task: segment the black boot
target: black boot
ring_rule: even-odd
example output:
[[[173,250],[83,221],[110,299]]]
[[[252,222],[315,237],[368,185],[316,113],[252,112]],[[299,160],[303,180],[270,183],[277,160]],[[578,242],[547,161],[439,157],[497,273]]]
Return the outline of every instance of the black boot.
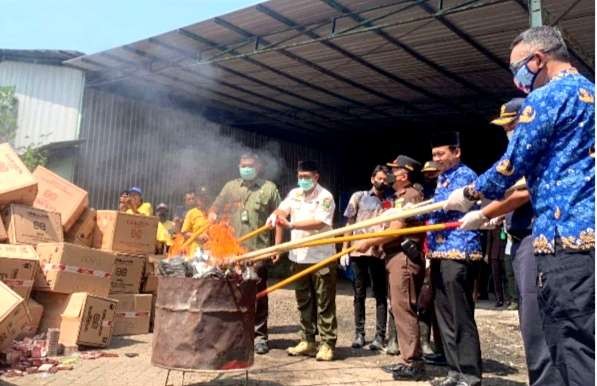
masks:
[[[352,348],[354,348],[356,349],[364,347],[365,343],[365,338],[364,334],[360,333],[355,334],[355,338],[352,344]]]

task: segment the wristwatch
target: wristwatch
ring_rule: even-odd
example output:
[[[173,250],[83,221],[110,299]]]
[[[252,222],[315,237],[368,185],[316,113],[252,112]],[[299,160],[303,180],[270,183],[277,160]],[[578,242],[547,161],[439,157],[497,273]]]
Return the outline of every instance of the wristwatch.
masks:
[[[468,185],[470,186],[465,187],[463,191],[463,196],[468,200],[474,202],[481,200],[482,196],[482,194],[478,191],[474,189],[473,185]]]

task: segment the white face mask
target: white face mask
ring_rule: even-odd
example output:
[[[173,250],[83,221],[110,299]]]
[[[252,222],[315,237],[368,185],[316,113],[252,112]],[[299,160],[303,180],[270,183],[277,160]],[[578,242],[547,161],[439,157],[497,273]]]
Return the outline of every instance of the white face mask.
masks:
[[[508,141],[512,141],[511,140],[514,134],[514,130],[509,130],[511,131],[507,131],[506,133],[508,140]]]

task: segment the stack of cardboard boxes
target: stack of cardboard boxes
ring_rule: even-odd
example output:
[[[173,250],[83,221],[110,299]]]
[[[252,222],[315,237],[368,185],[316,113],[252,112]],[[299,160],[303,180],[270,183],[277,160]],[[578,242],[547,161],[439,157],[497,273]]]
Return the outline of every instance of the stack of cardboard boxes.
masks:
[[[88,193],[82,189],[41,166],[31,174],[8,143],[0,145],[0,351],[11,345],[13,339],[46,331],[50,328],[60,328],[59,342],[66,347],[80,346],[103,347],[109,346],[112,335],[142,334],[149,332],[153,293],[157,290],[157,281],[145,267],[152,267],[148,255],[154,253],[158,218],[121,213],[109,210],[96,211],[88,207]],[[142,285],[149,289],[149,294],[140,294]]]

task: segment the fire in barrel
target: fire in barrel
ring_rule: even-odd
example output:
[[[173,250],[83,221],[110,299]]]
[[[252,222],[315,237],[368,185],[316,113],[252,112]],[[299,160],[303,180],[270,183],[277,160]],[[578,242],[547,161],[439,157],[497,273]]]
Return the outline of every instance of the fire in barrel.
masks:
[[[235,238],[231,227],[224,223],[210,225],[205,231],[208,241],[192,256],[172,256],[161,262],[159,284],[157,297],[152,354],[152,364],[164,368],[186,370],[227,370],[248,368],[253,364],[254,356],[253,348],[256,288],[256,276],[251,267],[242,265],[226,265],[225,261],[246,251]]]

